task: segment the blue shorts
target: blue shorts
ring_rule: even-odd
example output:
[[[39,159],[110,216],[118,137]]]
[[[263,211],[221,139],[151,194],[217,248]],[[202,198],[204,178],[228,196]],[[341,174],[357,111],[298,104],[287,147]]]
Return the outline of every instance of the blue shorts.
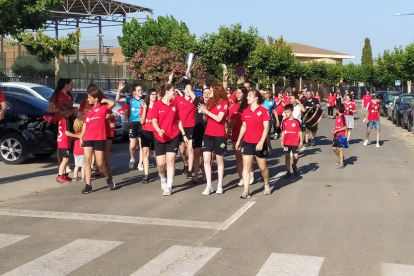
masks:
[[[380,130],[380,120],[372,120],[374,121],[369,121],[367,125],[367,130],[371,130],[375,129],[376,130]]]

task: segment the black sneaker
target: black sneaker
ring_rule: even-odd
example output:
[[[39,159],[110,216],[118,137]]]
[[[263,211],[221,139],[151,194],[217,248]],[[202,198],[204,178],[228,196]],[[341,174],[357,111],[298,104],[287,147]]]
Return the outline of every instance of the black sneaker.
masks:
[[[287,172],[284,178],[287,179],[289,179],[291,176],[291,172],[289,172],[291,171]]]
[[[306,142],[304,145],[304,147],[309,147],[310,146],[309,142]]]
[[[186,179],[191,179],[192,177],[192,172],[190,171],[189,170],[186,174]]]
[[[142,183],[150,183],[150,179],[149,175],[145,175],[142,180]]]
[[[298,172],[297,167],[296,165],[292,165],[293,173],[295,176],[298,176]]]
[[[315,140],[313,139],[311,139],[311,143],[310,141],[311,146],[315,146]]]
[[[83,194],[88,194],[92,192],[92,186],[87,184],[86,185],[85,187],[82,191]]]
[[[183,171],[182,170],[183,174],[187,174],[188,172],[188,166],[184,166]]]
[[[106,180],[109,190],[114,190],[116,184],[115,183],[113,180],[112,176],[110,175],[108,179]]]

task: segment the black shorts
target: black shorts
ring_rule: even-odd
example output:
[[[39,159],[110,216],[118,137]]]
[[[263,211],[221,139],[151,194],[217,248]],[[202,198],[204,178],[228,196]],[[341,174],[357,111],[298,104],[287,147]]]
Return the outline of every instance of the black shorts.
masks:
[[[60,157],[63,158],[69,158],[70,156],[70,149],[68,148],[60,148],[58,149]]]
[[[256,148],[257,144],[255,143],[248,143],[244,141],[241,141],[241,151],[242,155],[248,155],[255,156],[258,158],[267,158],[268,156],[268,150],[267,143],[263,143],[263,147],[261,151],[256,151]]]
[[[160,156],[165,155],[167,152],[176,153],[177,155],[179,143],[179,135],[178,135],[169,141],[164,143],[156,139],[154,139],[154,147],[156,154],[156,156]]]
[[[142,126],[140,122],[129,122],[128,126],[129,138],[141,138]]]
[[[154,135],[152,131],[150,131],[142,130],[141,135],[141,145],[143,148],[146,147],[150,148],[150,150],[154,150]]]
[[[193,139],[192,137],[193,143],[193,148],[202,148],[203,144],[203,138],[205,129],[204,126],[200,125],[196,125],[193,129]]]
[[[333,143],[332,147],[337,148],[342,148],[342,146],[338,140],[339,139],[333,139]]]
[[[193,139],[194,127],[186,127],[188,128],[184,128],[185,133],[185,137],[186,136],[188,140],[192,140]],[[184,139],[181,133],[180,134],[180,142],[184,142]]]
[[[114,139],[114,137],[107,137],[106,140],[109,140],[113,141]]]
[[[106,140],[91,140],[89,141],[84,141],[83,143],[83,147],[92,147],[94,151],[105,151],[105,148]]]
[[[316,133],[318,129],[318,124],[316,124],[316,125],[310,128],[309,128],[305,126],[305,133],[309,134],[309,132],[314,133]]]
[[[204,134],[203,136],[202,149],[203,151],[208,152],[212,152],[214,151],[216,155],[220,155],[220,156],[225,154],[227,150],[227,141],[226,137],[218,136],[211,136]]]
[[[300,153],[299,152],[298,146],[294,146],[284,145],[283,150],[284,153],[287,154],[291,152],[294,154]]]

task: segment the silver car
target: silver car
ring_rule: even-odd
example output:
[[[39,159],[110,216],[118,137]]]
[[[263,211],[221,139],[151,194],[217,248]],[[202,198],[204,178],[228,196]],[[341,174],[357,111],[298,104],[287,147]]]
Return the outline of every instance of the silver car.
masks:
[[[392,117],[393,107],[394,106],[396,101],[397,101],[399,97],[397,96],[396,95],[393,99],[388,105],[386,111],[387,109],[387,113],[386,116],[388,120],[391,120]]]
[[[1,90],[10,92],[14,94],[30,95],[40,99],[44,101],[49,102],[54,91],[54,90],[48,87],[41,85],[32,83],[18,82],[1,82],[0,85]]]

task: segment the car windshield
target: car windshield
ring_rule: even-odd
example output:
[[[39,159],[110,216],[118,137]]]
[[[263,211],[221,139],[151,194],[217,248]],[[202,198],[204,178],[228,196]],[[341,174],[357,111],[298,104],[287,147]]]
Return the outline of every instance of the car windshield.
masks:
[[[395,95],[389,94],[385,96],[384,101],[385,102],[390,102],[398,95]]]
[[[401,103],[399,104],[404,105],[409,105],[409,104],[413,98],[414,97],[402,97],[401,99]]]
[[[54,91],[50,88],[43,86],[38,86],[30,88],[32,89],[48,101],[50,101],[51,98]]]

